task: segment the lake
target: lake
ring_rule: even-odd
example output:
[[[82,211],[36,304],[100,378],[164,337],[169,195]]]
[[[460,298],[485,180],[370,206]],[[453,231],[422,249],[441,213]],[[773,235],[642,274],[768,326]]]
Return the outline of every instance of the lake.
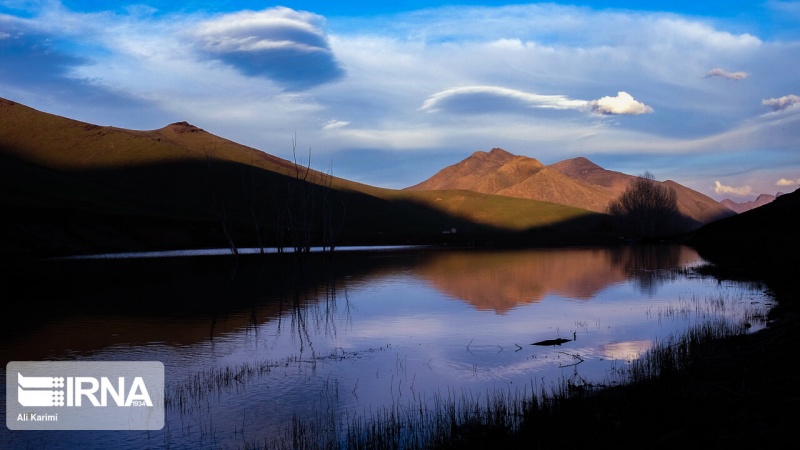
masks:
[[[165,368],[166,426],[160,431],[0,431],[1,448],[236,448],[285,437],[293,422],[317,423],[323,430],[366,419],[391,409],[429,407],[444,400],[492,398],[495,394],[517,399],[556,389],[565,382],[587,386],[610,386],[623,382],[630,363],[653,345],[702,322],[722,319],[747,326],[751,332],[763,328],[772,299],[755,285],[719,281],[691,270],[705,263],[693,249],[681,246],[621,246],[617,247],[501,251],[415,248],[357,249],[310,255],[186,256],[48,261],[34,274],[5,282],[6,294],[23,291],[14,297],[20,305],[47,299],[47,309],[29,305],[2,333],[0,348],[4,361],[76,360],[97,361],[161,361]],[[0,384],[5,399],[5,369]]]

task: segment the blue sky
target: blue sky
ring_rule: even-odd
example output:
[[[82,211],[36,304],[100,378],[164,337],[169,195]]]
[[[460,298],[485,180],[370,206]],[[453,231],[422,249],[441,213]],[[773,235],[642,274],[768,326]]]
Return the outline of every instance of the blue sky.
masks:
[[[151,130],[183,119],[218,135],[289,159],[295,135],[300,148],[312,150],[312,166],[357,181],[395,189],[413,185],[476,151],[499,147],[549,163],[582,155],[609,169],[637,175],[649,170],[659,179],[672,179],[718,199],[750,200],[760,193],[791,192],[800,184],[800,1],[585,1],[538,3],[473,1],[337,2],[168,1],[0,0],[0,96],[41,110],[97,124]]]

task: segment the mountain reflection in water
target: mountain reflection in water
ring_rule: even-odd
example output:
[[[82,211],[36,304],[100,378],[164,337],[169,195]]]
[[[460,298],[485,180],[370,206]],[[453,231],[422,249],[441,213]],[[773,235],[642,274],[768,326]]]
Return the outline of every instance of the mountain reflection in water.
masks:
[[[573,299],[589,300],[611,285],[632,280],[646,293],[673,276],[668,269],[690,265],[701,260],[695,251],[684,246],[623,246],[608,248],[546,249],[531,251],[426,250],[324,255],[298,260],[286,255],[256,256],[246,259],[198,257],[153,259],[53,262],[49,273],[40,271],[35,276],[51,279],[21,291],[36,299],[48,294],[53,302],[70,305],[67,311],[55,309],[52,315],[41,310],[35,322],[13,328],[17,339],[27,342],[25,346],[6,348],[6,360],[39,359],[67,352],[79,353],[116,345],[139,345],[155,342],[173,345],[189,345],[277,320],[293,309],[316,303],[398,273],[407,274],[441,292],[444,296],[462,301],[474,308],[504,314],[516,307],[539,301],[551,294]],[[75,333],[76,328],[90,329],[92,333]]]
[[[540,301],[548,294],[556,294],[563,297],[585,300],[591,298],[610,285],[633,278],[647,291],[651,290],[660,277],[666,276],[663,269],[684,266],[700,259],[695,251],[687,247],[664,247],[660,248],[648,246],[634,247],[625,246],[616,248],[564,249],[543,249],[534,253],[518,252],[448,252],[440,254],[413,268],[414,273],[418,275],[447,296],[465,301],[480,310],[493,310],[499,313],[505,313],[519,305]]]
[[[503,251],[451,249],[407,249],[303,255],[267,255],[49,261],[23,268],[1,280],[0,292],[15,299],[18,314],[7,314],[0,335],[0,354],[5,361],[66,360],[128,360],[159,361],[164,363],[168,404],[165,430],[137,433],[71,433],[68,441],[82,448],[148,447],[152,441],[179,448],[236,447],[244,443],[267,442],[283,433],[292,421],[329,417],[353,417],[418,400],[429,406],[436,396],[457,392],[480,396],[496,389],[517,396],[555,386],[566,377],[602,385],[623,375],[627,365],[658,341],[702,321],[722,319],[739,325],[747,320],[755,331],[768,303],[762,291],[695,275],[685,267],[704,263],[693,250],[678,246],[621,246],[617,247]],[[25,446],[27,435],[0,430],[0,448]],[[65,434],[37,432],[37,440],[50,449],[63,445]],[[231,384],[217,383],[231,373]],[[556,342],[561,345],[530,345],[539,342]],[[7,387],[2,373],[0,391]]]

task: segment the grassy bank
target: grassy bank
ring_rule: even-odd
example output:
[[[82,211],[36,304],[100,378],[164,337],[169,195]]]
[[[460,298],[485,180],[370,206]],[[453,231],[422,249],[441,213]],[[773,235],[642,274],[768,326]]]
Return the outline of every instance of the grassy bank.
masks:
[[[678,446],[716,448],[777,448],[793,438],[800,415],[800,376],[795,368],[800,352],[796,307],[798,300],[798,288],[790,270],[775,266],[746,267],[739,259],[734,267],[725,265],[726,258],[716,258],[715,264],[700,269],[723,280],[764,282],[778,304],[770,313],[769,327],[752,334],[711,324],[695,329],[671,342],[662,342],[632,367],[630,384],[597,390],[567,389],[527,412],[520,430],[514,432],[472,433],[470,437],[439,448],[481,448],[486,445],[499,445],[505,448],[575,448],[583,445],[620,448],[674,448]]]

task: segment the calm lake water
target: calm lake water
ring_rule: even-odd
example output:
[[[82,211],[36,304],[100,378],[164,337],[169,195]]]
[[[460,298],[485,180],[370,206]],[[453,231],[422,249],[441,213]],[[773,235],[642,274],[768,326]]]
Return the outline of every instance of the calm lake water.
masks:
[[[553,389],[564,381],[608,386],[621,382],[630,363],[654,344],[703,321],[723,318],[759,329],[772,300],[756,287],[701,277],[690,269],[705,263],[693,250],[681,246],[631,247],[500,251],[401,249],[312,256],[299,263],[289,255],[238,258],[212,256],[198,257],[60,261],[43,268],[28,296],[51,295],[52,308],[22,315],[18,324],[0,337],[0,353],[4,361],[0,389],[5,400],[5,364],[9,361],[72,360],[162,361],[165,367],[167,412],[165,429],[157,431],[0,431],[0,448],[235,448],[284,436],[294,417],[304,420],[367,418],[392,405],[430,405],[439,398],[481,397],[499,392],[513,397]],[[559,338],[570,340],[559,346],[540,346],[533,343]]]

